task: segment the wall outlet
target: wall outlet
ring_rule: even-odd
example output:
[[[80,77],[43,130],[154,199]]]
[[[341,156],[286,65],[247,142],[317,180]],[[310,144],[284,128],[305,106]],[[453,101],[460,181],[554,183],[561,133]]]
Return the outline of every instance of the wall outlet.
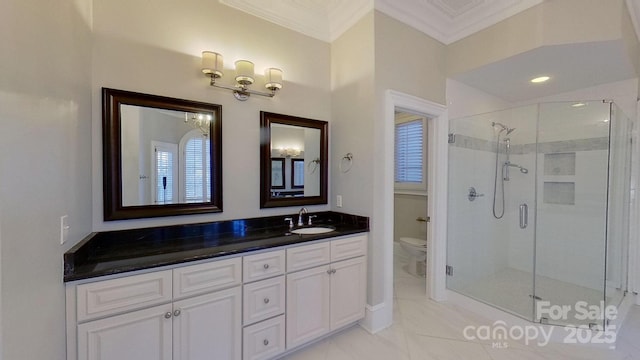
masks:
[[[60,217],[60,243],[61,245],[65,243],[67,241],[70,227],[68,223],[68,215],[64,215]]]
[[[342,195],[337,195],[336,200],[336,206],[340,208],[343,206],[342,197]]]

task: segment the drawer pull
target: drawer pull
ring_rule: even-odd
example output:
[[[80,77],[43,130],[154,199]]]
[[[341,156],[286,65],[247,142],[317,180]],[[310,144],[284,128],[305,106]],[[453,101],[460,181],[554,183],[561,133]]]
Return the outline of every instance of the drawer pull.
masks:
[[[171,318],[172,314],[171,312],[166,312],[164,315],[165,318],[167,319]]]
[[[266,262],[263,266],[263,267],[265,270],[269,269],[269,264],[266,264]]]
[[[264,298],[264,300],[263,300],[265,304],[267,304],[271,301],[270,300],[269,298]]]
[[[269,340],[265,339],[263,342],[264,346],[268,346],[269,342]]]
[[[181,314],[181,310],[180,309],[176,309],[174,312],[174,316],[176,316],[176,317],[180,315]]]

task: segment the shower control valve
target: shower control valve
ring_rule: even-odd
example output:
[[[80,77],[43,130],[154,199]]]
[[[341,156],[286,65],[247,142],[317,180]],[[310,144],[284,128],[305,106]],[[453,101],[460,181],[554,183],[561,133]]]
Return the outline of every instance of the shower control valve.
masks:
[[[485,196],[482,194],[478,193],[474,187],[471,187],[468,189],[468,193],[467,197],[469,201],[474,201],[476,198]]]

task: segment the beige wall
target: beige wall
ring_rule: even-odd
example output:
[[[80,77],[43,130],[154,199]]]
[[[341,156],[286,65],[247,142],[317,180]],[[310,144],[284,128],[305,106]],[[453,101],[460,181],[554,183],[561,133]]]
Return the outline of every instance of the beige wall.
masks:
[[[374,156],[373,149],[373,131],[375,118],[374,77],[374,17],[372,11],[331,44],[332,85],[332,118],[330,139],[331,145],[331,166],[332,170],[330,200],[332,210],[371,216],[373,211]],[[374,257],[378,255],[371,240],[369,244],[368,281],[368,303],[373,305],[373,294],[381,288],[381,277],[375,277],[375,266],[381,260]],[[349,152],[353,154],[352,168],[347,172],[340,172],[339,165],[342,157]],[[343,208],[337,208],[335,201],[336,195],[341,195],[343,199]]]
[[[421,239],[427,239],[427,223],[415,221],[418,217],[427,218],[427,197],[419,195],[394,194],[394,241],[398,241],[400,237],[411,237]]]
[[[97,231],[113,229],[225,220],[230,219],[287,214],[298,211],[292,208],[259,210],[259,111],[266,111],[322,120],[331,121],[330,56],[330,45],[220,4],[216,1],[200,0],[186,0],[179,3],[166,0],[154,2],[153,6],[143,0],[95,1],[94,13],[93,67],[93,229]],[[223,188],[224,212],[215,214],[109,222],[103,222],[102,201],[101,86],[208,102],[222,105],[223,153]],[[284,73],[284,87],[274,99],[253,96],[245,102],[236,101],[231,92],[209,87],[208,80],[200,71],[200,53],[204,50],[220,52],[225,58],[225,76],[218,82],[232,85],[234,74],[234,61],[243,58],[255,62],[256,90],[264,84],[263,69],[267,67],[281,67]],[[330,209],[329,205],[309,206],[310,212]]]
[[[382,182],[385,167],[383,154],[394,149],[384,142],[384,113],[385,91],[390,89],[410,94],[428,100],[445,104],[445,46],[428,36],[377,11],[372,11],[332,44],[332,128],[331,132],[332,152],[332,210],[355,213],[371,217],[368,277],[368,304],[375,305],[382,302],[384,293],[384,272],[392,270],[384,268],[384,242],[393,240],[383,238],[384,224],[380,205],[383,201],[384,193]],[[341,173],[338,168],[339,159],[348,152],[354,153],[353,169],[347,173]],[[343,208],[337,208],[334,201],[336,195],[343,195]]]
[[[65,359],[65,306],[62,282],[62,253],[91,231],[91,61],[91,1],[63,0],[52,2],[29,0],[5,0],[0,7],[0,122],[0,248],[1,318],[0,358],[10,360]],[[60,246],[60,216],[69,214],[70,233],[67,244]]]
[[[376,10],[375,15],[375,74],[378,104],[382,103],[380,97],[387,88],[399,91],[438,103],[445,104],[445,84],[446,78],[445,45],[417,30],[390,17]]]
[[[388,222],[385,221],[385,193],[393,189],[386,189],[383,181],[388,164],[385,163],[385,154],[394,154],[392,144],[385,143],[385,121],[385,112],[386,90],[392,90],[418,97],[436,103],[445,104],[445,88],[446,84],[445,67],[445,46],[432,38],[380,12],[375,12],[375,88],[374,139],[370,148],[376,160],[372,169],[374,182],[373,193],[373,204],[371,221],[372,225],[371,239],[372,247],[370,277],[374,279],[383,279],[386,272],[393,271],[384,264],[384,243],[394,240],[383,236],[387,231]],[[383,300],[384,285],[381,280],[374,283],[369,304],[375,305]]]
[[[513,16],[481,31],[449,45],[447,49],[447,75],[452,76],[543,46],[604,41],[625,41],[629,43],[630,55],[635,63],[639,62],[637,44],[623,0],[563,0],[561,1],[547,1]]]

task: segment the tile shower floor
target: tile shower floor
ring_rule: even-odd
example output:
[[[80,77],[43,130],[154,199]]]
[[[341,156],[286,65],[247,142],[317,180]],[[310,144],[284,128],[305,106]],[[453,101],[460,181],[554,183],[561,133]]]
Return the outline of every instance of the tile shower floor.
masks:
[[[457,289],[461,293],[496,306],[525,318],[530,319],[533,315],[533,305],[531,297],[533,293],[532,273],[510,268],[506,268],[490,276],[479,280],[470,285]],[[604,292],[543,276],[536,276],[536,295],[553,305],[569,305],[572,309],[577,301],[584,301],[591,305],[599,306]],[[587,319],[579,319],[574,315],[580,315],[574,311],[568,311],[568,323],[576,325],[588,325],[591,321]],[[607,297],[607,304],[619,304],[621,298],[615,290],[615,303],[611,297]]]
[[[456,359],[467,360],[533,360],[537,359],[556,360],[573,359],[601,360],[640,360],[640,306],[633,306],[618,336],[616,349],[612,350],[592,347],[588,345],[550,344],[543,347],[510,341],[507,348],[499,349],[493,347],[490,341],[466,341],[462,330],[469,325],[491,325],[493,321],[447,303],[440,303],[425,299],[425,279],[410,276],[402,267],[407,260],[397,255],[394,267],[395,287],[394,324],[390,327],[373,336],[357,325],[299,351],[285,357],[288,360],[442,360]]]

